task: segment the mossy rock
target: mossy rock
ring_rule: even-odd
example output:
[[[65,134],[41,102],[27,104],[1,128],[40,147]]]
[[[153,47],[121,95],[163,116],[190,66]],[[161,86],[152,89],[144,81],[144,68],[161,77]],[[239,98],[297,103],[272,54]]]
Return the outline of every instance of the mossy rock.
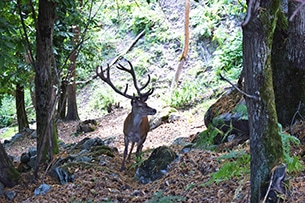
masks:
[[[174,161],[178,157],[176,153],[173,150],[166,146],[161,146],[154,150],[148,159],[143,162],[137,170],[136,173],[136,178],[138,178],[140,182],[145,184],[160,178],[165,174],[166,174],[169,168],[170,163]]]

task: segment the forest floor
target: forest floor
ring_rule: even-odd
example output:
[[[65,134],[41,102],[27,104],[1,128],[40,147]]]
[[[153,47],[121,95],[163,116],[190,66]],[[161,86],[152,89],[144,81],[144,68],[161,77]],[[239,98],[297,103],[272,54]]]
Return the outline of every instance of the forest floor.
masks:
[[[98,137],[104,140],[110,140],[110,146],[118,149],[114,157],[107,157],[106,161],[102,164],[98,163],[92,163],[93,167],[87,168],[77,167],[73,169],[75,176],[74,181],[61,186],[58,180],[51,178],[45,171],[40,174],[40,179],[34,184],[32,177],[32,172],[22,173],[22,180],[20,184],[8,190],[16,191],[17,195],[12,202],[109,202],[161,202],[249,202],[250,186],[249,176],[238,177],[216,183],[204,185],[211,177],[211,173],[217,171],[221,166],[222,161],[217,159],[225,153],[198,149],[194,149],[187,153],[182,153],[183,143],[189,143],[198,132],[202,132],[205,128],[202,114],[190,113],[191,110],[183,111],[179,111],[175,113],[175,119],[163,123],[158,127],[149,132],[147,140],[144,145],[144,158],[148,157],[153,149],[163,145],[170,146],[179,156],[179,160],[171,164],[169,172],[162,178],[147,184],[139,183],[135,177],[135,157],[132,158],[131,163],[127,163],[128,170],[121,172],[119,171],[122,160],[122,153],[124,146],[123,141],[122,124],[128,112],[128,109],[118,108],[109,114],[98,119],[98,127],[94,132],[82,134],[75,136],[75,134],[78,122],[60,122],[58,125],[59,139],[66,143],[75,143],[87,137]],[[291,192],[289,197],[285,198],[285,202],[305,202],[305,177],[303,172],[299,174],[289,174]],[[7,153],[14,156],[20,156],[22,152],[27,152],[29,147],[36,146],[35,139],[31,139],[30,136],[25,136],[21,139],[17,139],[13,144],[6,148]],[[42,183],[48,184],[52,187],[46,194],[38,196],[34,196],[33,191]],[[241,148],[248,152],[249,150],[248,141],[240,146],[235,146],[236,149]],[[66,157],[68,152],[62,149],[59,154],[55,156],[55,160],[61,157]],[[303,132],[305,128],[299,127],[299,132]],[[8,201],[2,196],[0,202]]]

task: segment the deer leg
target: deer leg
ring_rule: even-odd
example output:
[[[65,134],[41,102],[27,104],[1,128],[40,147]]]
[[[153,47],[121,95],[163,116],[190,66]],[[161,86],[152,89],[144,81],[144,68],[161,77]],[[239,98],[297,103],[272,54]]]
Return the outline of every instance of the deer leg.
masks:
[[[125,143],[125,147],[123,157],[123,159],[120,171],[126,170],[125,169],[125,162],[128,150],[129,141],[126,137],[124,141]]]
[[[129,152],[128,158],[126,159],[130,160],[132,151],[134,147],[135,142],[132,142],[131,148]]]
[[[142,152],[143,144],[145,142],[145,138],[144,140],[138,142],[137,145],[136,156],[139,157],[141,152]]]

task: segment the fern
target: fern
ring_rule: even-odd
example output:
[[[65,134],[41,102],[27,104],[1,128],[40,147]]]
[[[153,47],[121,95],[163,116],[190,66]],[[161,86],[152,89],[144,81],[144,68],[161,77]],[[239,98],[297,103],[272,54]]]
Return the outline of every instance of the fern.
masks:
[[[205,186],[210,184],[214,182],[218,183],[223,181],[228,180],[234,177],[238,177],[243,176],[250,173],[250,155],[248,154],[244,151],[233,151],[223,156],[219,157],[219,159],[226,159],[225,163],[222,166],[218,171],[212,174],[212,176],[208,182],[202,184],[202,186]]]
[[[292,172],[299,172],[305,169],[301,161],[299,156],[290,156],[290,144],[292,143],[298,146],[300,145],[300,140],[296,137],[286,133],[283,133],[281,124],[278,124],[279,128],[279,134],[281,138],[282,142],[283,150],[284,161],[287,165],[287,171],[291,173]]]

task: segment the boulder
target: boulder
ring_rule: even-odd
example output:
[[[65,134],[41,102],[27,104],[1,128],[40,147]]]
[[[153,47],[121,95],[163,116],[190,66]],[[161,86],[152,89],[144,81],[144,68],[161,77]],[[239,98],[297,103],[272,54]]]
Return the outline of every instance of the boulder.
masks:
[[[153,181],[162,177],[168,172],[170,163],[174,161],[174,160],[178,158],[178,156],[173,150],[166,146],[162,146],[155,149],[147,160],[144,161],[136,171],[136,177],[141,183],[145,184]]]

